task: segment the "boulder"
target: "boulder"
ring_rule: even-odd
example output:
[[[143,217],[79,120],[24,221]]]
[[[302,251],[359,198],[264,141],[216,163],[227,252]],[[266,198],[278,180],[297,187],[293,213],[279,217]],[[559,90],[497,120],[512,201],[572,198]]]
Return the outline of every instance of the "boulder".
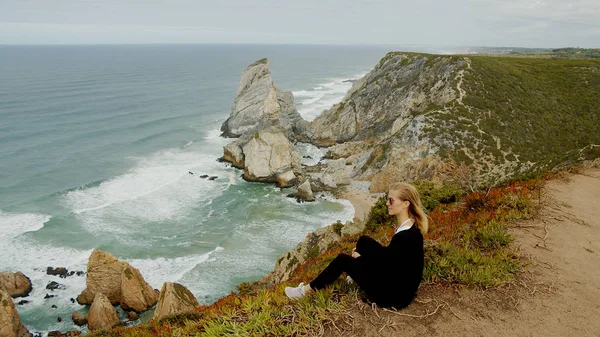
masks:
[[[72,320],[75,325],[79,326],[83,326],[87,324],[87,317],[85,314],[78,312],[73,312],[72,316]]]
[[[4,290],[0,289],[0,336],[5,337],[21,337],[32,336],[23,325],[20,320],[20,318],[12,300],[11,296]]]
[[[249,181],[272,182],[277,182],[277,176],[291,170],[299,170],[300,166],[300,155],[293,145],[279,128],[268,128],[255,133],[250,141],[243,146],[243,152],[245,156],[245,166],[243,178]]]
[[[289,187],[293,186],[296,182],[297,180],[293,170],[289,169],[283,173],[277,175],[276,179],[277,181],[277,185],[282,188]]]
[[[48,283],[46,287],[47,290],[51,290],[51,291],[59,289],[59,290],[63,290],[66,289],[66,286],[57,282],[53,281],[52,281]]]
[[[51,267],[47,267],[47,269],[46,273],[49,275],[51,275],[58,276],[62,278],[65,278],[70,275],[67,269],[63,267],[55,267],[57,268]]]
[[[109,299],[112,304],[119,304],[121,299],[121,275],[125,266],[126,262],[121,262],[113,255],[95,248],[90,256],[87,267],[86,288],[77,298],[78,304],[91,304],[94,298],[97,293],[102,293]]]
[[[341,186],[350,184],[351,181],[349,172],[346,166],[346,159],[343,158],[329,161],[326,166],[321,171],[310,174],[312,182],[311,186],[313,190],[320,191],[326,190],[329,191],[333,190]]]
[[[26,296],[30,293],[32,289],[32,285],[30,279],[20,272],[13,273],[9,272],[0,272],[0,290],[3,290],[9,294],[12,298],[18,297],[22,297]]]
[[[192,293],[184,286],[177,283],[165,282],[160,292],[158,303],[155,310],[153,319],[157,319],[158,320],[168,315],[192,311],[200,305]]]
[[[126,310],[130,309],[140,312],[147,310],[153,306],[157,300],[157,295],[150,285],[146,282],[139,271],[128,263],[119,261],[114,255],[95,249],[90,256],[87,269],[86,288],[76,299],[81,304],[91,304],[96,294],[101,293],[105,295],[113,305],[120,304]]]
[[[241,141],[239,139],[227,145],[223,148],[224,152],[223,160],[230,162],[233,166],[240,169],[244,169],[244,156],[241,145]]]
[[[310,185],[310,181],[307,179],[297,188],[296,197],[297,198],[307,201],[314,201],[315,199]]]
[[[275,87],[269,68],[269,63],[266,58],[257,61],[248,66],[242,74],[235,99],[233,103],[231,115],[222,125],[221,130],[224,136],[231,137],[238,137],[246,133],[256,131],[269,126],[281,126],[291,135],[296,124],[303,128],[307,127],[307,122],[303,121],[296,109],[291,92],[283,92]]]
[[[88,326],[90,330],[105,329],[109,329],[119,324],[119,319],[116,311],[107,296],[101,293],[96,293],[88,314]]]
[[[128,318],[131,322],[132,321],[139,319],[139,316],[137,312],[133,311],[130,311],[126,314],[128,314]]]
[[[157,300],[157,295],[153,288],[145,281],[138,269],[135,268],[127,264],[121,275],[121,298],[120,305],[125,310],[133,310],[137,312],[142,312],[147,310],[156,304]]]

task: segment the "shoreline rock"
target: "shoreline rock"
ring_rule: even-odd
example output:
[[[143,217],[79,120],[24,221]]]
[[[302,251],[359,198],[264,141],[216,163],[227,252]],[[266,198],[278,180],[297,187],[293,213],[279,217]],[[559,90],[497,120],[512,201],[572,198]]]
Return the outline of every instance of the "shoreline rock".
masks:
[[[242,73],[235,99],[232,105],[232,111],[228,119],[221,126],[222,136],[229,137],[237,137],[272,126],[281,126],[289,136],[297,130],[304,129],[309,123],[304,121],[296,109],[292,93],[279,91],[275,86],[269,68],[269,61],[264,58],[249,65]]]
[[[21,322],[17,311],[10,295],[4,290],[0,289],[0,336],[5,337],[28,337],[33,336],[24,326]]]
[[[161,289],[159,299],[153,317],[154,320],[159,320],[164,317],[169,315],[191,311],[198,307],[199,303],[193,294],[184,286],[178,283],[170,282],[165,282]]]
[[[88,321],[88,326],[90,330],[109,329],[116,326],[120,324],[120,322],[116,311],[107,296],[101,293],[96,293],[87,317]]]
[[[120,305],[126,310],[132,309],[138,312],[146,311],[156,304],[158,295],[145,280],[139,271],[128,263],[120,261],[113,255],[109,253],[94,249],[90,256],[87,269],[86,286],[84,290],[77,298],[78,304],[91,304],[96,294],[101,293],[105,295],[113,305]]]
[[[12,272],[0,272],[0,290],[4,290],[7,294],[13,298],[20,297],[25,297],[29,295],[32,290],[32,284],[30,279],[21,272],[10,273]]]

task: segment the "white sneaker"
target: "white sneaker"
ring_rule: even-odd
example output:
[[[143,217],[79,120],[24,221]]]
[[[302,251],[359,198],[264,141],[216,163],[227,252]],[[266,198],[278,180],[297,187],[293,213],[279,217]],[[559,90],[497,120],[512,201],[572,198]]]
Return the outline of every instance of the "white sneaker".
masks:
[[[285,289],[285,293],[288,298],[293,299],[299,299],[305,296],[305,294],[304,283],[300,283],[297,287],[286,287]]]

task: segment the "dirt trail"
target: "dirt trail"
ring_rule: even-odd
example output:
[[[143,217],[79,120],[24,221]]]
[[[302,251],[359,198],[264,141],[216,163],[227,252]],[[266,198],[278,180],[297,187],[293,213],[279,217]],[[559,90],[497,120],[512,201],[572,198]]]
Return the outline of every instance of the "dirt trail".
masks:
[[[391,312],[365,305],[357,302],[347,319],[335,321],[336,326],[326,330],[326,336],[498,336],[600,336],[600,169],[587,169],[577,174],[568,174],[562,179],[553,180],[548,182],[541,197],[543,208],[537,219],[518,223],[513,230],[517,247],[530,263],[526,271],[514,282],[502,288],[488,291],[462,290],[451,291],[431,286],[425,286],[420,289],[418,299],[407,308],[398,312]]]

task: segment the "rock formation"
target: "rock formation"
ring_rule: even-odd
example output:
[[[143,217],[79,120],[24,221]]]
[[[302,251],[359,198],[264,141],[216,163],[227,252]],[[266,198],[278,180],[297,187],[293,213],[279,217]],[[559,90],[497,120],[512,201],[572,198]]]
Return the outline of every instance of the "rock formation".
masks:
[[[224,160],[231,162],[234,167],[244,169],[243,179],[251,181],[277,183],[281,187],[289,187],[296,183],[296,177],[295,172],[300,172],[300,155],[294,146],[289,140],[285,134],[283,129],[279,127],[269,127],[249,134],[246,134],[224,147]]]
[[[326,155],[331,158],[356,156],[349,161],[354,164],[350,177],[356,180],[373,181],[371,192],[381,192],[400,177],[408,181],[420,179],[439,180],[449,179],[471,188],[485,184],[493,184],[530,171],[553,168],[568,162],[577,162],[594,155],[592,145],[600,143],[597,100],[594,86],[588,84],[600,82],[600,64],[583,62],[570,68],[563,67],[554,60],[524,60],[505,58],[499,61],[491,57],[454,55],[450,56],[394,52],[386,55],[371,72],[355,83],[340,103],[325,111],[310,124],[309,131],[295,137],[319,146],[337,145]],[[577,87],[580,92],[575,99],[571,94],[571,87]],[[352,145],[342,146],[335,144],[348,143],[362,144],[360,150]],[[454,172],[446,172],[449,167],[455,167]],[[531,70],[518,72],[517,68]]]
[[[331,160],[319,170],[316,172],[312,172],[306,173],[310,176],[311,182],[311,188],[315,191],[332,191],[342,186],[350,184],[350,169],[347,167],[345,158],[335,160]]]
[[[0,272],[0,290],[2,290],[9,294],[13,298],[26,296],[30,293],[32,289],[32,285],[30,279],[20,272],[13,273],[9,272]]]
[[[121,297],[121,274],[125,266],[125,262],[121,262],[113,255],[95,248],[90,256],[87,267],[86,288],[77,298],[78,303],[83,304],[91,304],[96,294],[101,293],[105,295],[113,305],[119,304]]]
[[[333,225],[317,229],[314,233],[309,233],[304,241],[300,243],[293,249],[279,258],[276,263],[274,271],[267,276],[268,282],[279,283],[288,280],[295,268],[303,263],[307,260],[316,257],[328,249],[333,242],[340,240],[341,236],[341,232],[337,232]]]
[[[72,315],[72,320],[75,325],[79,326],[83,326],[87,324],[88,323],[87,318],[88,317],[84,314],[79,312],[73,312]]]
[[[157,305],[155,310],[153,319],[158,320],[166,316],[173,314],[192,311],[200,305],[197,300],[191,292],[184,286],[177,283],[165,282],[162,287]]]
[[[238,137],[246,133],[256,131],[269,126],[282,126],[288,134],[293,134],[295,128],[301,128],[308,123],[303,121],[296,109],[291,92],[282,92],[274,86],[269,67],[268,59],[261,59],[248,66],[242,74],[236,96],[232,106],[232,112],[229,118],[223,123],[221,130],[226,137]]]
[[[5,337],[28,337],[32,336],[22,324],[11,297],[6,291],[0,289],[0,336]]]
[[[96,293],[94,297],[93,301],[88,314],[88,326],[90,330],[105,329],[109,329],[119,324],[119,319],[116,311],[107,296],[101,293]]]
[[[150,285],[146,283],[139,270],[127,264],[123,270],[121,277],[121,294],[122,296],[120,302],[121,307],[125,310],[132,310],[137,312],[141,312],[145,311],[154,305],[157,301],[158,294],[155,291]]]
[[[295,197],[305,201],[314,201],[315,199],[313,193],[311,189],[310,181],[306,179],[303,183],[298,186],[297,191],[295,195]]]
[[[87,268],[86,289],[77,297],[77,301],[81,304],[91,304],[96,294],[101,293],[105,295],[113,305],[119,304],[125,309],[132,309],[139,312],[147,310],[155,304],[157,299],[157,295],[153,289],[148,285],[138,270],[127,263],[119,261],[114,255],[95,249],[90,256]]]

